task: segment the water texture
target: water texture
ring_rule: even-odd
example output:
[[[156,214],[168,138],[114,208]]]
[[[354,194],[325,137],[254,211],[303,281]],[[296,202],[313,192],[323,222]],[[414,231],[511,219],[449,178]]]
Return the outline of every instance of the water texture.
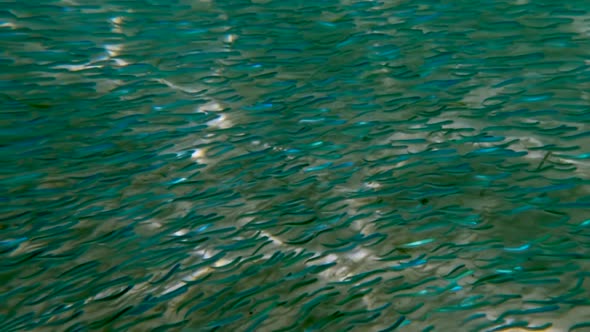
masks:
[[[586,1],[492,1],[221,0],[41,1],[0,2],[0,331],[590,331],[590,4]]]

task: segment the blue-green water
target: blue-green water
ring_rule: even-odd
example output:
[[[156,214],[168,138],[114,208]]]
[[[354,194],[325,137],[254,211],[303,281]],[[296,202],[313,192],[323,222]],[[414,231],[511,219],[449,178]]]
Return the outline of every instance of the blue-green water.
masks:
[[[584,1],[479,1],[233,0],[119,1],[43,1],[0,2],[0,220],[0,331],[590,331],[590,186],[590,5]]]

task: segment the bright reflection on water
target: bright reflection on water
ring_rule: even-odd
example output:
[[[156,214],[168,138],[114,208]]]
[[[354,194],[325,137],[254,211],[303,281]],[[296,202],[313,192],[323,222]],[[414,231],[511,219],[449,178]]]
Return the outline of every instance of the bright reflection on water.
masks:
[[[584,1],[495,1],[217,0],[67,1],[13,2],[0,4],[1,86],[0,271],[1,331],[395,331],[590,331],[587,272],[590,267],[590,6]]]

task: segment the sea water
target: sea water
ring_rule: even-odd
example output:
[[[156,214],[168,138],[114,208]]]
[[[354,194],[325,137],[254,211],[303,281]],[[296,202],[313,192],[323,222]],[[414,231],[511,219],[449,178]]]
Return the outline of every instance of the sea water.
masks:
[[[335,1],[69,1],[2,3],[0,12],[2,127],[1,227],[2,325],[4,330],[257,331],[582,331],[590,326],[587,295],[588,241],[590,223],[589,100],[590,7],[583,2],[535,2]]]

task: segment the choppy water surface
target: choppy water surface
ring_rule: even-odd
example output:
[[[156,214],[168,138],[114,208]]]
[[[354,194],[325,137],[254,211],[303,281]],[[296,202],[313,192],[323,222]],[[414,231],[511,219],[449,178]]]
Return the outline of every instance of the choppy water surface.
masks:
[[[1,169],[0,186],[0,318],[2,331],[436,331],[590,331],[590,200],[590,5],[585,1],[455,1],[255,0],[97,1],[7,1],[0,4]]]

